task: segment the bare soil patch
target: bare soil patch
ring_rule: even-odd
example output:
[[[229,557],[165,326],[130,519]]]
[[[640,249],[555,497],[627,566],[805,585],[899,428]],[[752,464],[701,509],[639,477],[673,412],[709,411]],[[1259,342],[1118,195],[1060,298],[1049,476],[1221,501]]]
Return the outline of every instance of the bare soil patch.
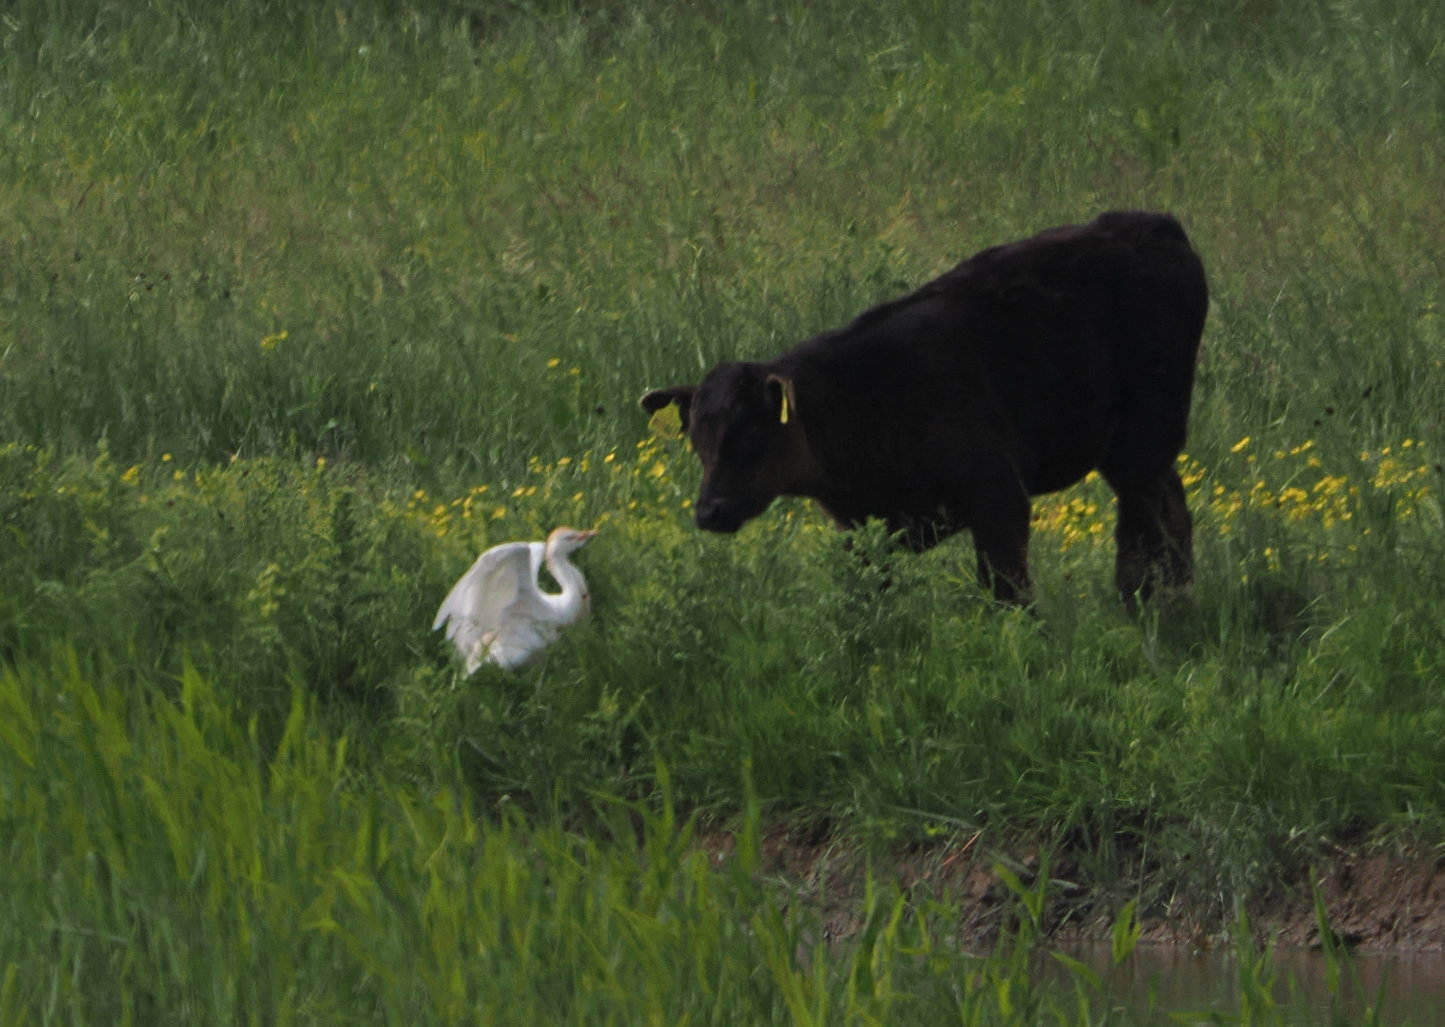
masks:
[[[996,868],[1009,867],[1027,886],[1036,884],[1042,863],[1036,844],[1001,845],[980,836],[898,846],[884,853],[823,830],[777,826],[768,831],[762,842],[763,871],[818,915],[824,940],[844,941],[864,928],[863,894],[870,866],[875,879],[891,878],[912,894],[956,903],[960,913],[956,933],[960,944],[985,947],[1017,922],[1020,904]],[[1313,894],[1318,887],[1336,941],[1358,950],[1445,951],[1445,858],[1427,846],[1384,848],[1363,844],[1355,848],[1339,846],[1312,867],[1265,889],[1264,895],[1246,901],[1245,911],[1256,936],[1283,946],[1315,947],[1321,944]],[[1166,869],[1128,870],[1106,884],[1081,880],[1082,854],[1054,853],[1049,860],[1043,930],[1055,942],[1108,940],[1118,911],[1138,895],[1141,942],[1206,948],[1230,943],[1236,913],[1219,901],[1192,899],[1172,885]],[[732,857],[736,840],[724,831],[704,835],[699,841],[718,863]]]

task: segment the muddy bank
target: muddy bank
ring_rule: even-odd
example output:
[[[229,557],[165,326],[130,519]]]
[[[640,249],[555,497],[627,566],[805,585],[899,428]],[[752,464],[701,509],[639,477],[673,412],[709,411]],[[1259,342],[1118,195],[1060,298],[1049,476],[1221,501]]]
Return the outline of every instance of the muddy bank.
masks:
[[[1426,846],[1335,847],[1309,868],[1274,882],[1244,903],[1255,936],[1286,946],[1312,947],[1321,944],[1313,890],[1317,887],[1337,941],[1356,950],[1445,951],[1445,859]],[[1048,884],[1043,927],[1049,937],[1060,942],[1107,940],[1119,910],[1137,895],[1141,942],[1208,947],[1229,944],[1236,921],[1232,896],[1187,896],[1172,882],[1166,868],[1123,867],[1106,882],[1091,880],[1083,867],[1096,865],[1087,855],[1056,851],[1048,857]],[[870,850],[875,879],[890,876],[912,894],[953,902],[959,909],[958,937],[963,944],[985,946],[1015,924],[1020,905],[996,869],[1002,864],[1028,885],[1037,884],[1041,862],[1038,845],[998,843],[978,836]],[[865,847],[823,830],[774,827],[762,842],[763,870],[819,915],[824,938],[842,940],[863,929],[861,904],[870,858]],[[698,840],[718,863],[730,858],[736,843],[727,833],[708,833]]]

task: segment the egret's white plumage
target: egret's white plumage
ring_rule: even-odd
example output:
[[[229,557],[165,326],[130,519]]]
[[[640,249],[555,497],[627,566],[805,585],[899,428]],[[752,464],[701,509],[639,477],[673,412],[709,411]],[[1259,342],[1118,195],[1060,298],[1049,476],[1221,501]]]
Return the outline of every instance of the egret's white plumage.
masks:
[[[439,608],[432,630],[447,626],[447,635],[463,658],[468,675],[485,660],[513,670],[559,637],[562,628],[581,620],[589,610],[589,593],[582,573],[567,557],[596,535],[596,531],[560,527],[551,532],[545,542],[511,542],[487,549],[455,584]],[[563,590],[555,594],[541,592],[537,577],[543,563]]]

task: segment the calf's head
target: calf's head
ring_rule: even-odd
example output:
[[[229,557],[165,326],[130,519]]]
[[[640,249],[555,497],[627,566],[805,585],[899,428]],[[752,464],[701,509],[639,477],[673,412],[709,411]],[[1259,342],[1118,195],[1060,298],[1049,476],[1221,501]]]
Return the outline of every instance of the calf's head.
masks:
[[[676,403],[682,423],[703,466],[703,477],[695,511],[695,523],[704,530],[731,533],[766,509],[775,497],[795,490],[806,455],[792,383],[757,363],[724,363],[713,369],[698,386],[678,386],[653,390],[641,397],[642,408],[650,414]]]

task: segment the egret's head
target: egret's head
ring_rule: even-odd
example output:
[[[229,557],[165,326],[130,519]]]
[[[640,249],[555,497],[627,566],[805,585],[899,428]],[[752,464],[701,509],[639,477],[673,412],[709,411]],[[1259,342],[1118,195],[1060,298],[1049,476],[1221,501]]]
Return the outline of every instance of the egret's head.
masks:
[[[549,535],[547,541],[548,550],[557,554],[563,554],[570,553],[582,547],[597,534],[597,529],[581,530],[566,526],[562,526],[553,530]]]

